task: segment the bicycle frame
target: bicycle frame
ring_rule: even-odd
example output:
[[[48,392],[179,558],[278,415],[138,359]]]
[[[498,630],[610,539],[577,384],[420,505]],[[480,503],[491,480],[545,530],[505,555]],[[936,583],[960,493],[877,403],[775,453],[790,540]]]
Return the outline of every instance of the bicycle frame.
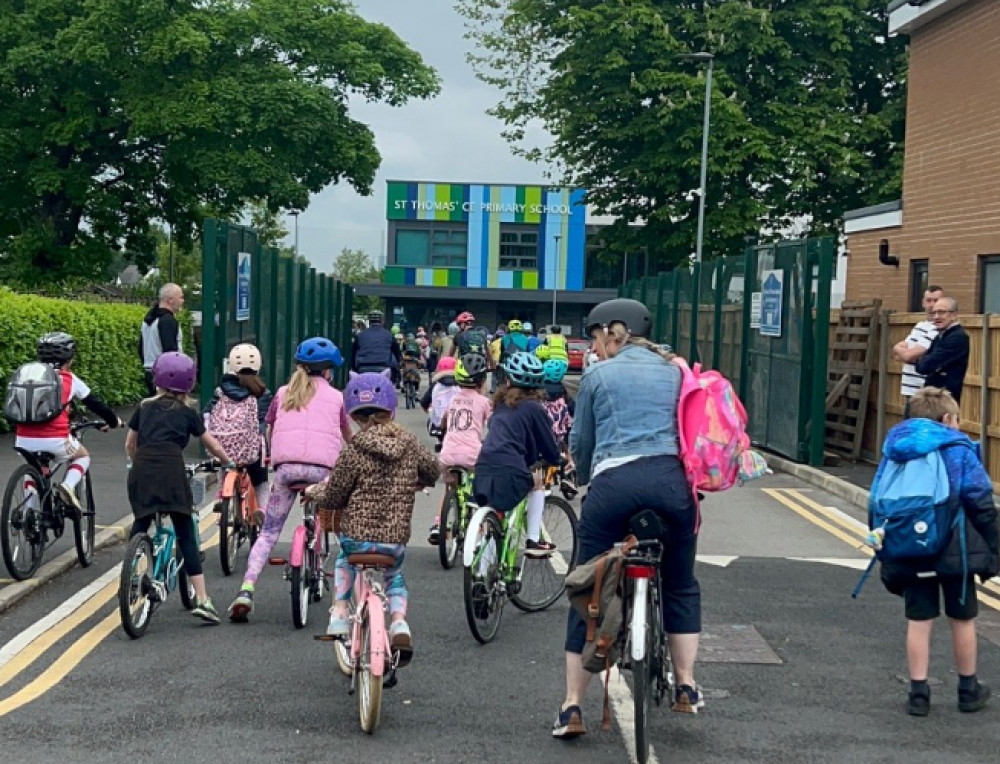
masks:
[[[238,494],[241,498],[244,518],[249,517],[259,508],[256,501],[256,494],[245,467],[241,467],[235,470],[227,470],[219,496],[223,499],[232,498]]]
[[[352,631],[351,651],[352,662],[356,667],[361,657],[361,632],[366,619],[369,631],[369,656],[371,672],[376,677],[384,676],[386,667],[390,662],[392,655],[388,632],[385,622],[387,604],[382,581],[376,576],[382,569],[375,567],[361,567],[356,569],[354,596],[357,604]],[[356,670],[352,684],[358,675]]]
[[[313,550],[317,556],[322,556],[322,534],[316,531],[316,509],[315,502],[303,499],[302,503],[303,509],[303,522],[294,529],[291,545],[289,564],[294,567],[301,566],[305,559],[305,554],[309,544],[309,534],[312,533]]]

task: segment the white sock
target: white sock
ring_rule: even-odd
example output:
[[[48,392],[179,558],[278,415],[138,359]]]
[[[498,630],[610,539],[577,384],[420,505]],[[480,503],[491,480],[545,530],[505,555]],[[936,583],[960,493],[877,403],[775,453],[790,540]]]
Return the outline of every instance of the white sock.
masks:
[[[90,457],[82,457],[72,461],[66,473],[63,483],[64,486],[71,491],[79,484],[90,464]]]
[[[536,542],[539,541],[543,515],[545,498],[545,494],[544,490],[534,490],[529,494],[527,508],[527,531],[528,539]]]

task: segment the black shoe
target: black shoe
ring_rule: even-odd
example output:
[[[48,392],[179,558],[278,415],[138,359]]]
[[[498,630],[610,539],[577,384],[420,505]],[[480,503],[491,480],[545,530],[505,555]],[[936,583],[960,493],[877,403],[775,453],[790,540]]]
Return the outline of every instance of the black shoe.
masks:
[[[982,710],[986,705],[991,695],[991,690],[987,685],[977,682],[976,688],[971,691],[965,691],[959,690],[958,695],[958,708],[960,712],[970,713]]]
[[[908,696],[907,709],[907,713],[910,715],[923,717],[929,715],[930,705],[930,689],[928,688],[926,692],[920,691],[911,691]]]
[[[582,720],[582,712],[579,706],[574,705],[560,711],[553,725],[552,732],[553,737],[566,740],[575,738],[587,733]]]

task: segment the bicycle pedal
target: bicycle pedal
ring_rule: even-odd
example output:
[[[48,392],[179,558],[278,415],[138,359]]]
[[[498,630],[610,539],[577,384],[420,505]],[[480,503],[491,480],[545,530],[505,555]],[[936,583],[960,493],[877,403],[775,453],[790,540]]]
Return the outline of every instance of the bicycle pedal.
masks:
[[[391,688],[395,687],[398,683],[398,677],[395,669],[391,669],[388,675],[384,678],[383,683],[383,688]]]
[[[315,641],[326,642],[334,642],[341,641],[343,637],[336,635],[327,634],[317,634],[312,636]]]
[[[268,557],[268,564],[273,566],[277,566],[286,565],[288,561],[286,558],[278,557]]]

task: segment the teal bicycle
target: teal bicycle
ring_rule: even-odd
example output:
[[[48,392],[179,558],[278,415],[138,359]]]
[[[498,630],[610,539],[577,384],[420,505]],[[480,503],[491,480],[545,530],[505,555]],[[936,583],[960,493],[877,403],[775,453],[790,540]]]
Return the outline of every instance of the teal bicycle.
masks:
[[[119,610],[124,631],[135,640],[144,635],[154,612],[164,603],[172,591],[179,589],[182,604],[186,610],[193,610],[196,604],[195,590],[183,568],[183,560],[177,548],[175,530],[164,522],[165,515],[157,514],[155,518],[155,530],[152,534],[140,533],[129,540],[121,571],[118,595]],[[209,460],[185,467],[190,481],[197,472],[215,471],[214,461]],[[197,539],[198,519],[196,514],[192,518]]]
[[[536,612],[548,608],[563,595],[565,577],[576,565],[578,549],[576,513],[567,501],[551,494],[551,489],[546,494],[542,519],[541,538],[555,545],[556,551],[539,557],[526,554],[527,528],[527,498],[504,516],[489,507],[478,507],[470,521],[465,539],[474,541],[464,546],[464,598],[467,621],[474,638],[483,645],[492,641],[498,632],[505,604],[508,599],[521,611]]]
[[[472,488],[473,474],[467,470],[459,467],[452,467],[447,470],[454,480],[447,485],[440,516],[438,544],[439,558],[442,567],[447,570],[453,567],[464,544],[466,532],[471,515],[470,505],[474,505],[472,497]]]

